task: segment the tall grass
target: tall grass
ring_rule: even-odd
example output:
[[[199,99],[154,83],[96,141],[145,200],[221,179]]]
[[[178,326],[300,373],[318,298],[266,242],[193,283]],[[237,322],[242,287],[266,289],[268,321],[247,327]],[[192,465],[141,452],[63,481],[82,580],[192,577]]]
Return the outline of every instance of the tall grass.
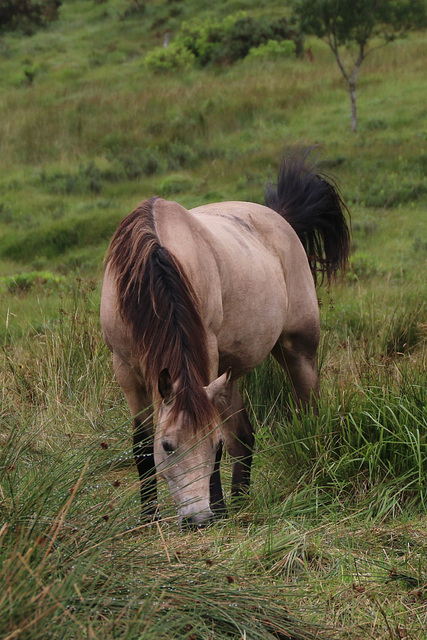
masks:
[[[346,351],[340,355],[340,379],[335,378],[336,354],[333,334],[327,335],[322,346],[323,392],[318,414],[296,412],[278,366],[270,359],[243,382],[243,391],[258,427],[252,495],[240,509],[230,511],[230,519],[198,534],[178,533],[174,505],[160,486],[161,522],[147,525],[139,521],[139,491],[131,454],[130,423],[120,392],[113,380],[109,355],[102,343],[92,300],[92,285],[81,280],[57,301],[61,304],[55,323],[41,322],[36,336],[30,326],[19,341],[5,338],[3,352],[1,446],[0,454],[2,542],[0,579],[4,586],[0,609],[5,637],[116,637],[251,638],[321,638],[340,637],[345,596],[339,595],[341,609],[326,614],[317,581],[328,580],[346,593],[356,563],[362,585],[372,583],[383,594],[390,579],[422,594],[426,572],[419,543],[414,543],[413,560],[381,560],[381,543],[373,559],[363,549],[373,527],[385,533],[392,519],[425,513],[426,431],[425,375],[409,366],[416,353],[393,360],[379,373],[374,361],[360,367],[360,354]],[[397,612],[391,604],[373,627],[379,633]],[[367,530],[356,545],[347,542],[359,526]],[[411,624],[422,629],[426,613],[422,607]],[[390,599],[400,603],[405,594],[397,589]],[[368,606],[379,612],[381,605],[372,599]],[[318,585],[308,598],[308,581]],[[415,523],[406,531],[409,538],[417,531]],[[362,615],[361,625],[361,638],[368,623]],[[354,378],[349,388],[344,369]],[[323,541],[333,536],[333,547]]]
[[[202,557],[182,559],[166,541],[169,523],[176,520],[166,503],[162,506],[162,524],[139,524],[139,494],[130,452],[130,422],[118,405],[117,390],[111,379],[111,366],[101,345],[98,323],[94,321],[87,289],[81,281],[63,305],[56,327],[44,329],[23,362],[12,345],[5,342],[0,463],[2,540],[0,578],[2,585],[0,624],[5,638],[85,637],[122,638],[205,638],[214,630],[216,638],[233,638],[245,635],[254,638],[315,638],[313,626],[299,620],[275,601],[276,591],[249,584],[238,576],[238,567],[234,565],[235,578],[228,575],[229,569]]]

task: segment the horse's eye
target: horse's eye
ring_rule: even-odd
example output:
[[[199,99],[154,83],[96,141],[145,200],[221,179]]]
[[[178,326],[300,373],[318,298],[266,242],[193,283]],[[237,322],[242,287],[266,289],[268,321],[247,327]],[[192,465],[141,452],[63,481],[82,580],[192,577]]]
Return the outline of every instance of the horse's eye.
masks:
[[[171,442],[166,440],[164,440],[163,442],[162,440],[162,445],[165,452],[169,455],[173,454],[175,450]]]

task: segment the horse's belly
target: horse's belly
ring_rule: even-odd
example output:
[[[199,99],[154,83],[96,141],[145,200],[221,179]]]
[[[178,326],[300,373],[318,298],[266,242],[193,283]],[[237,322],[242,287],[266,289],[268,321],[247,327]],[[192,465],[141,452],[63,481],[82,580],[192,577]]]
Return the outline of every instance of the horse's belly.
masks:
[[[274,263],[272,267],[259,259],[251,271],[241,269],[240,286],[227,287],[223,295],[223,314],[221,326],[217,334],[218,348],[220,359],[220,367],[225,369],[230,366],[233,368],[233,376],[242,375],[255,367],[269,354],[283,331],[286,320],[288,302],[286,288],[282,274]]]
[[[225,371],[228,367],[232,367],[233,377],[238,377],[250,371],[263,361],[272,350],[283,330],[283,309],[280,314],[276,314],[272,317],[266,317],[262,318],[257,315],[248,318],[244,313],[235,321],[235,326],[231,331],[231,327],[223,324],[222,329],[218,336],[219,366],[220,371]]]

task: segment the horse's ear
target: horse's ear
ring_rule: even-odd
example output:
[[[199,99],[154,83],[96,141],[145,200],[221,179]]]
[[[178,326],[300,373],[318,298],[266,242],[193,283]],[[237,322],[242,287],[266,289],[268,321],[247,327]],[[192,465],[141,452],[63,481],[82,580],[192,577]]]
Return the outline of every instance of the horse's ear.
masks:
[[[220,410],[224,409],[227,405],[229,401],[229,391],[231,387],[230,383],[231,377],[231,367],[229,367],[226,372],[209,384],[205,389],[208,397],[215,406]]]
[[[167,368],[166,368],[161,371],[159,375],[158,386],[159,392],[161,396],[166,404],[170,402],[174,395],[173,384],[169,372]]]

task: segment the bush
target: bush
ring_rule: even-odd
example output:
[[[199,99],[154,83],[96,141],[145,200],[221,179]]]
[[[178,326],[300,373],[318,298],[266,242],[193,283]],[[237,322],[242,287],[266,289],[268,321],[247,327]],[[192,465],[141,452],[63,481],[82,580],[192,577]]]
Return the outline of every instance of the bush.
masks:
[[[21,293],[26,292],[38,285],[43,287],[43,288],[56,289],[60,288],[66,281],[63,276],[53,274],[49,271],[33,271],[35,272],[20,273],[13,276],[7,276],[0,279],[2,283],[10,293]]]
[[[35,27],[41,27],[45,26],[58,17],[58,10],[62,3],[62,0],[21,0],[17,3],[16,0],[3,0],[0,4],[0,32],[20,30],[29,35],[33,33]]]
[[[127,18],[137,16],[143,16],[146,12],[146,4],[145,0],[128,0],[128,5],[123,14],[123,18]]]
[[[251,48],[247,57],[252,60],[255,59],[273,59],[290,57],[295,55],[296,47],[294,40],[285,40],[280,42],[275,40],[270,40],[265,44],[255,48]]]
[[[0,203],[0,222],[7,224],[10,224],[14,219],[13,210],[7,205],[3,203]]]
[[[116,154],[109,154],[110,160],[119,163],[122,168],[125,175],[128,179],[133,180],[138,178],[144,175],[148,177],[161,172],[166,168],[166,164],[156,146],[155,148],[149,149],[136,148],[132,150]]]
[[[375,260],[366,253],[359,252],[350,258],[349,269],[346,275],[347,282],[356,282],[362,280],[367,280],[378,273],[378,268]]]
[[[168,47],[158,47],[146,55],[144,63],[149,70],[156,72],[165,72],[190,68],[196,61],[201,67],[210,64],[230,64],[244,58],[253,50],[260,49],[257,56],[272,57],[289,56],[302,51],[302,39],[299,33],[289,28],[286,19],[255,19],[242,11],[228,16],[223,20],[195,21],[183,24],[175,42]]]
[[[294,51],[298,52],[301,47],[301,39],[300,34],[290,29],[284,18],[278,20],[256,19],[249,16],[243,11],[229,16],[222,20],[213,20],[202,22],[183,23],[181,32],[178,36],[177,41],[181,46],[192,53],[195,59],[202,67],[211,64],[230,64],[247,56],[252,49],[265,45],[270,41],[275,41],[279,42],[292,40],[294,44]]]
[[[104,240],[108,240],[114,232],[118,222],[117,215],[113,212],[108,215],[96,216],[90,215],[69,217],[61,220],[56,220],[39,228],[10,233],[4,236],[0,248],[0,256],[14,260],[26,262],[31,259],[42,257],[54,258],[76,247],[86,247],[98,244]]]
[[[191,147],[177,140],[167,144],[165,148],[165,152],[168,168],[169,170],[174,171],[183,167],[190,167],[194,166],[198,159],[197,154]]]
[[[165,197],[180,193],[191,189],[193,182],[190,178],[184,175],[178,174],[168,176],[161,184],[159,188],[160,195]]]
[[[166,72],[174,70],[182,70],[187,69],[193,66],[195,59],[194,54],[188,49],[179,43],[174,43],[166,47],[158,47],[147,54],[144,60],[144,64],[147,69],[156,72]]]
[[[56,172],[49,174],[42,172],[41,177],[41,181],[50,193],[70,195],[68,194],[95,193],[100,193],[102,189],[101,181],[102,177],[101,172],[92,161],[88,165],[80,167],[77,173],[72,173]]]

